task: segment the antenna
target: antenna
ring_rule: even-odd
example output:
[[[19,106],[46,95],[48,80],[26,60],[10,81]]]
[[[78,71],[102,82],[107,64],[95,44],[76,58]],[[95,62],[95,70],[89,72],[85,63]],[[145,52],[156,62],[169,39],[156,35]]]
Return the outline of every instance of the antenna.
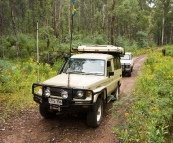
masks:
[[[38,20],[37,23],[37,40],[36,41],[37,45],[36,43],[37,47],[37,83],[41,82],[38,80],[40,80],[39,77],[39,53],[38,40]]]
[[[75,0],[72,0],[72,6],[71,19],[71,31],[70,44],[70,56],[68,57],[71,57],[72,41],[73,27],[73,18],[76,12],[76,9],[74,7]],[[68,70],[68,87],[70,87],[70,74]],[[70,60],[69,62],[69,70],[70,68]]]

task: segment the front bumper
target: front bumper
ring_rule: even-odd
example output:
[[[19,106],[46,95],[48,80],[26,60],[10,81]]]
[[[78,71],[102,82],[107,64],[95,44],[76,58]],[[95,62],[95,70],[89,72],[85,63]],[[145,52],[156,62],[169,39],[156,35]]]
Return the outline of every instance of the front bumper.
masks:
[[[132,71],[131,70],[131,66],[129,65],[121,65],[122,69],[122,71],[123,73],[128,72]]]
[[[38,84],[34,83],[32,86],[32,88],[33,100],[37,103],[47,107],[52,107],[52,109],[59,109],[68,110],[76,108],[79,109],[87,108],[91,108],[93,105],[94,94],[92,90],[86,89],[79,89],[73,88],[61,87],[49,85]],[[73,97],[75,97],[74,94],[77,90],[83,90],[84,92],[89,90],[90,91],[92,92],[92,96],[89,98],[86,97],[85,99],[77,99]],[[48,100],[48,98],[50,98],[58,100],[62,100],[61,103],[62,103],[61,105],[57,104],[50,104]],[[60,94],[61,90],[65,90],[67,91],[69,95],[67,99],[63,99]],[[51,91],[51,93],[50,97],[45,97],[44,94],[44,89],[46,88],[49,87]],[[41,85],[42,86],[42,90],[41,95],[39,92],[38,94],[38,89]]]

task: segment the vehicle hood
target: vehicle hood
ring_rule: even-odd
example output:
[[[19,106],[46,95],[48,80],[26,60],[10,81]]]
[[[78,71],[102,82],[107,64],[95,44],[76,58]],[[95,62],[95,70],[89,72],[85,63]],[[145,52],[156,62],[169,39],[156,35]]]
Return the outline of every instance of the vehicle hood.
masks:
[[[68,87],[68,76],[69,78],[69,87],[74,88],[90,88],[90,89],[94,88],[98,86],[102,83],[103,83],[105,79],[106,82],[107,77],[103,76],[89,75],[72,74],[67,74],[63,73],[63,74],[58,75],[54,77],[43,82],[43,84],[49,85],[58,86]]]

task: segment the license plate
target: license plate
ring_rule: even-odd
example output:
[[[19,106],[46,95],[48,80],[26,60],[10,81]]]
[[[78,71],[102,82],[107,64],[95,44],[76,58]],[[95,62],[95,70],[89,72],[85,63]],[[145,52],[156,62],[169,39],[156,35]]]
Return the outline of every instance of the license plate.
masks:
[[[51,104],[62,105],[62,100],[58,99],[50,98],[48,98],[48,102]]]

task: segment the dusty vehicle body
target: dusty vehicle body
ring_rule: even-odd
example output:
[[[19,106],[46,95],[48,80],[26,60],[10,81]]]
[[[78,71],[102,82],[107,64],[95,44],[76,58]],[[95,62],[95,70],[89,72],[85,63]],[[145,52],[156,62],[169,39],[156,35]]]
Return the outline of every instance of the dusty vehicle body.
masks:
[[[133,57],[131,52],[125,52],[125,54],[122,58],[121,56],[121,60],[119,61],[121,61],[122,71],[123,75],[128,74],[128,76],[131,76],[131,74],[133,70],[134,62]]]
[[[122,78],[122,71],[120,61],[120,56],[124,56],[124,49],[121,47],[117,47],[110,45],[100,45],[96,46],[80,46],[76,49],[79,53],[72,55],[69,59],[66,55],[65,61],[61,68],[56,76],[49,79],[45,81],[41,84],[34,83],[32,86],[32,92],[34,101],[38,103],[39,105],[40,114],[45,118],[50,118],[55,117],[57,112],[85,112],[87,115],[87,124],[92,127],[98,127],[100,124],[102,119],[103,113],[104,104],[108,103],[112,100],[118,99],[118,95],[120,91],[120,87]]]

